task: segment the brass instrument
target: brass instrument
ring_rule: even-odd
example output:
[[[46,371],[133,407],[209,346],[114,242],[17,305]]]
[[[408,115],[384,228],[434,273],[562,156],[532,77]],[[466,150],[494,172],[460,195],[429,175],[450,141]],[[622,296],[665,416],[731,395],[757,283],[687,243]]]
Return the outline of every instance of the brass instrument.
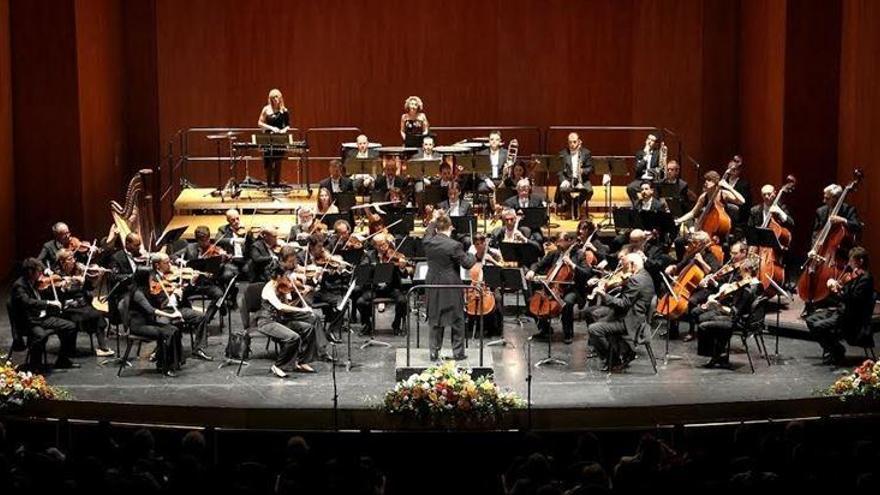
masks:
[[[658,169],[655,179],[658,181],[662,182],[666,180],[666,171],[668,159],[668,148],[665,142],[661,142],[660,151],[659,150]]]
[[[518,155],[518,139],[511,139],[508,146],[507,153],[507,159],[503,165],[501,177],[502,181],[507,179],[510,176],[513,166],[517,159]]]

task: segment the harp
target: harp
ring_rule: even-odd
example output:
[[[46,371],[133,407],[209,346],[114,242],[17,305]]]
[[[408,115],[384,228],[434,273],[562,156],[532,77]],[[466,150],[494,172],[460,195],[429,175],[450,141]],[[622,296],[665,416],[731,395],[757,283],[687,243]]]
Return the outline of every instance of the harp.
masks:
[[[135,233],[140,236],[145,249],[149,252],[156,246],[152,245],[156,241],[152,191],[154,177],[152,169],[141,169],[130,181],[125,195],[124,206],[115,201],[110,202],[111,214],[122,244],[129,233]]]

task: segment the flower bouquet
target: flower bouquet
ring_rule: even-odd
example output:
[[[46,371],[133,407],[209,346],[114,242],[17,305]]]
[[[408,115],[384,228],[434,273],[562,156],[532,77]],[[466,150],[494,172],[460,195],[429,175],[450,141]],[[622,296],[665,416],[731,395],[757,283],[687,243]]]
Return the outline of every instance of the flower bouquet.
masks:
[[[0,366],[0,409],[15,407],[20,407],[26,402],[41,399],[55,399],[62,398],[67,394],[62,390],[48,385],[45,378],[41,375],[28,372],[16,371],[12,363],[7,361]]]
[[[870,359],[865,361],[851,372],[841,377],[825,391],[827,395],[831,395],[840,396],[842,400],[851,397],[865,397],[877,399],[880,398],[880,362],[876,363]]]
[[[525,402],[516,393],[501,391],[490,375],[473,380],[468,370],[458,368],[452,360],[439,366],[431,367],[396,384],[393,389],[386,393],[384,401],[384,410],[388,413],[437,423],[463,421],[472,421],[484,423],[497,421],[503,413],[525,406]]]

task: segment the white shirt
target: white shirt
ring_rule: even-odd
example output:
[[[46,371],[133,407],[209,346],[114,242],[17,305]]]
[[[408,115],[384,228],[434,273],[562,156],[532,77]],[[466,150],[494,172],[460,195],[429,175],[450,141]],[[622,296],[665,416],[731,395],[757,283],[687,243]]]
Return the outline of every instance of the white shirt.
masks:
[[[579,179],[579,160],[580,152],[576,151],[571,153],[571,168],[573,181]]]
[[[336,193],[340,192],[341,190],[339,183],[340,183],[339,179],[335,179],[331,177],[331,192]]]
[[[500,167],[500,149],[495,151],[490,150],[489,154],[490,162],[492,169],[492,178],[498,178],[500,175],[499,171]]]
[[[450,201],[449,212],[448,211],[449,216],[460,216],[460,208],[461,200],[459,199],[454,202]]]
[[[528,198],[524,199],[523,198],[519,198],[518,202],[520,207],[527,208],[525,207],[529,207],[529,200]]]

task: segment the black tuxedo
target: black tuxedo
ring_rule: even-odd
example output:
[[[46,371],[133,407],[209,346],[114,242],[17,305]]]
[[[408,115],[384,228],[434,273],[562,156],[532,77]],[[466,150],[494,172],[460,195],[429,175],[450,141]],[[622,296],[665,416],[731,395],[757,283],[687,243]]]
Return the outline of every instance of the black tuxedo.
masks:
[[[357,159],[358,149],[346,149],[342,157],[344,161],[346,160]],[[367,149],[367,155],[366,159],[374,159],[379,157],[379,152],[375,149]],[[351,170],[347,172],[352,172]]]
[[[860,234],[863,226],[857,211],[855,207],[846,203],[843,203],[838,213],[838,215],[846,219],[846,227],[849,232],[855,234]],[[815,239],[816,234],[823,228],[828,219],[830,209],[827,205],[823,205],[817,209],[812,229],[812,238]]]
[[[699,315],[698,336],[698,355],[710,356],[717,360],[725,354],[735,323],[738,322],[747,327],[750,322],[764,321],[764,313],[760,306],[753,313],[753,304],[763,290],[762,284],[755,281],[736,291],[730,304],[731,314],[723,314],[719,309],[711,309]]]
[[[651,301],[655,294],[655,289],[651,276],[646,270],[642,269],[627,280],[622,293],[618,296],[604,296],[604,304],[614,312],[607,320],[590,324],[588,330],[590,342],[599,354],[604,357],[608,365],[613,365],[622,360],[626,363],[633,354],[632,349],[622,336],[629,334],[633,335],[645,321]]]
[[[564,286],[562,299],[564,303],[561,315],[561,321],[564,339],[573,339],[574,325],[574,310],[576,306],[582,306],[585,302],[585,289],[588,281],[593,275],[592,268],[585,265],[583,256],[577,256],[573,251],[570,256],[575,263],[574,285]],[[546,255],[531,266],[530,270],[539,275],[547,275],[553,268],[563,254],[559,250]],[[541,318],[535,317],[537,325],[542,335],[548,338],[551,332],[550,318]]]
[[[651,170],[653,174],[659,166],[659,150],[655,149],[651,150],[650,154],[645,153],[644,148],[635,153],[636,164],[635,171],[635,175],[634,180],[641,181],[647,170]]]
[[[870,326],[870,322],[875,304],[874,283],[873,276],[867,271],[842,286],[840,293],[833,298],[837,304],[835,307],[820,310],[806,317],[805,321],[811,334],[820,344],[825,352],[830,354],[835,361],[839,362],[845,354],[845,347],[838,342],[842,339],[855,346],[873,346],[873,338]]]
[[[498,152],[497,175],[496,179],[500,179],[502,175],[505,162],[507,161],[508,155],[507,150],[503,148],[499,148]],[[489,175],[481,175],[480,179],[484,181],[487,178],[492,178],[492,164],[490,158],[489,169]],[[488,148],[478,152],[478,155],[486,156],[490,156],[490,151]]]
[[[515,209],[521,208],[519,201],[519,197],[516,195],[509,197],[504,203],[504,207]],[[543,207],[544,205],[542,200],[530,195],[527,207],[532,208]]]
[[[763,203],[751,207],[749,215],[748,226],[753,227],[760,227],[764,221]],[[783,227],[790,229],[794,228],[794,221],[786,206],[782,204],[777,205],[781,208],[786,215],[785,221],[781,221],[778,216],[773,215],[773,218]]]
[[[457,216],[467,216],[471,214],[472,204],[466,200],[459,198],[459,211]],[[450,210],[450,205],[449,200],[441,201],[437,206],[439,209],[443,209],[448,214]]]
[[[639,210],[643,210],[655,212],[668,211],[668,208],[665,203],[661,199],[651,197],[648,203],[647,208],[644,208],[645,203],[643,200],[639,200],[634,207],[635,209]]]
[[[390,184],[386,175],[383,174],[378,176],[374,182],[374,191],[378,191],[387,193],[391,187],[391,186],[396,187],[402,190],[406,190],[408,186],[408,182],[407,179],[396,175],[393,179],[393,184]]]
[[[554,199],[556,203],[563,205],[563,208],[567,208],[569,199],[574,199],[576,209],[585,201],[589,201],[593,194],[593,189],[590,180],[590,175],[593,171],[591,151],[583,146],[579,151],[578,164],[579,173],[576,177],[572,171],[572,155],[570,150],[566,148],[559,153],[559,157],[563,159],[562,167],[558,174],[560,186],[564,181],[568,181],[571,186],[571,190],[564,190],[557,188]],[[572,196],[570,193],[574,191],[581,192],[576,196]]]
[[[267,282],[270,278],[270,271],[273,261],[277,259],[273,252],[263,239],[259,239],[252,244],[249,255],[252,265],[252,282]]]
[[[63,247],[53,239],[43,244],[42,248],[37,258],[47,267],[54,269],[56,265],[58,251]]]
[[[75,351],[77,327],[75,323],[65,318],[59,317],[60,309],[50,306],[46,300],[41,297],[36,288],[32,286],[25,276],[21,276],[13,284],[11,292],[11,302],[16,328],[21,334],[13,337],[19,338],[25,335],[29,337],[29,345],[27,362],[31,365],[37,367],[41,366],[41,361],[46,342],[51,334],[57,334],[61,343],[56,363],[57,367],[69,364],[69,358],[74,355]]]
[[[354,184],[353,180],[342,175],[339,179],[339,186],[340,192],[349,192],[354,190]],[[332,188],[332,182],[331,177],[326,177],[319,182],[319,187],[324,188],[331,192],[331,196],[334,192]]]

